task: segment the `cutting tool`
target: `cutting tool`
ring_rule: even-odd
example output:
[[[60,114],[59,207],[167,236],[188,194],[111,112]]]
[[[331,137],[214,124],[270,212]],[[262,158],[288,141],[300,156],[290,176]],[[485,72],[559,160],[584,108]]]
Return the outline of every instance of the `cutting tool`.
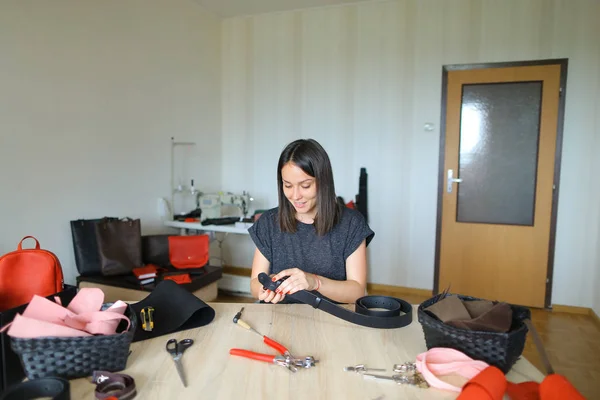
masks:
[[[187,387],[187,384],[181,360],[184,353],[186,349],[192,346],[194,342],[192,339],[184,339],[178,342],[176,339],[171,339],[167,341],[166,348],[167,352],[171,355],[175,363],[177,371],[184,386]]]

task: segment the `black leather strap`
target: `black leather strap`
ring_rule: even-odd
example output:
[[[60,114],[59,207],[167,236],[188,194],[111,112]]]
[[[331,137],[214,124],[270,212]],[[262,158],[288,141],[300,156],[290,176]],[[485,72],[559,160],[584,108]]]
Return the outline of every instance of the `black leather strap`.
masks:
[[[31,400],[45,397],[49,397],[54,400],[70,400],[70,386],[69,381],[61,378],[41,378],[23,382],[22,382],[13,386],[3,393],[0,400]]]
[[[303,303],[307,304],[344,320],[358,325],[375,328],[386,329],[400,328],[409,325],[412,321],[412,305],[405,301],[397,298],[386,296],[365,296],[358,299],[355,304],[355,312],[337,305],[331,300],[317,292],[312,292],[304,290],[286,296]],[[260,273],[258,279],[265,288],[274,292],[283,280],[273,282],[266,273]],[[381,310],[372,310],[376,308]]]

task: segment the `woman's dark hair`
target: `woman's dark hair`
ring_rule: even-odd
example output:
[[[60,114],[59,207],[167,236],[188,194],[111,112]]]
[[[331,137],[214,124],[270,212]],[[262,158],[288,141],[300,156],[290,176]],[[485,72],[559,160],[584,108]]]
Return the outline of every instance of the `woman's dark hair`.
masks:
[[[296,231],[297,221],[295,215],[296,211],[284,194],[281,169],[287,164],[291,162],[316,180],[317,193],[316,210],[316,215],[314,219],[314,225],[318,235],[323,235],[327,233],[338,223],[342,210],[337,202],[332,169],[329,157],[323,147],[316,141],[312,139],[299,139],[287,145],[280,155],[277,168],[279,211],[279,223],[282,231],[292,233]]]

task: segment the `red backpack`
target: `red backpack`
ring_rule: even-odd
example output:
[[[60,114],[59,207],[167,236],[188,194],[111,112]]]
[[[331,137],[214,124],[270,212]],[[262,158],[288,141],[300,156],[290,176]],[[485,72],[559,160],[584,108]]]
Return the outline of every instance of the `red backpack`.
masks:
[[[30,302],[34,294],[45,297],[62,291],[64,286],[63,272],[59,259],[51,252],[40,248],[39,242],[32,236],[26,236],[19,243],[16,251],[10,252],[0,257],[0,311],[10,309]],[[22,242],[28,238],[34,239],[36,244],[35,249],[22,249]]]

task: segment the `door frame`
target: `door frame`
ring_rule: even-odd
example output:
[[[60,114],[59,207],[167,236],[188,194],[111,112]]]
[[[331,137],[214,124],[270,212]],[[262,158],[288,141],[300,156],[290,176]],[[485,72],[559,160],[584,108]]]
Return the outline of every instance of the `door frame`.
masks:
[[[552,197],[551,225],[550,230],[545,302],[545,308],[551,308],[552,289],[557,216],[560,182],[560,175],[566,93],[568,62],[568,57],[558,59],[551,59],[524,61],[466,64],[443,65],[442,70],[442,83],[439,152],[438,183],[437,212],[434,269],[434,277],[433,294],[439,294],[439,279],[442,215],[442,207],[445,183],[445,155],[446,133],[446,112],[448,73],[452,71],[512,67],[552,65],[560,65],[561,70],[560,77],[560,88],[557,124],[556,149],[554,167],[554,189]]]

